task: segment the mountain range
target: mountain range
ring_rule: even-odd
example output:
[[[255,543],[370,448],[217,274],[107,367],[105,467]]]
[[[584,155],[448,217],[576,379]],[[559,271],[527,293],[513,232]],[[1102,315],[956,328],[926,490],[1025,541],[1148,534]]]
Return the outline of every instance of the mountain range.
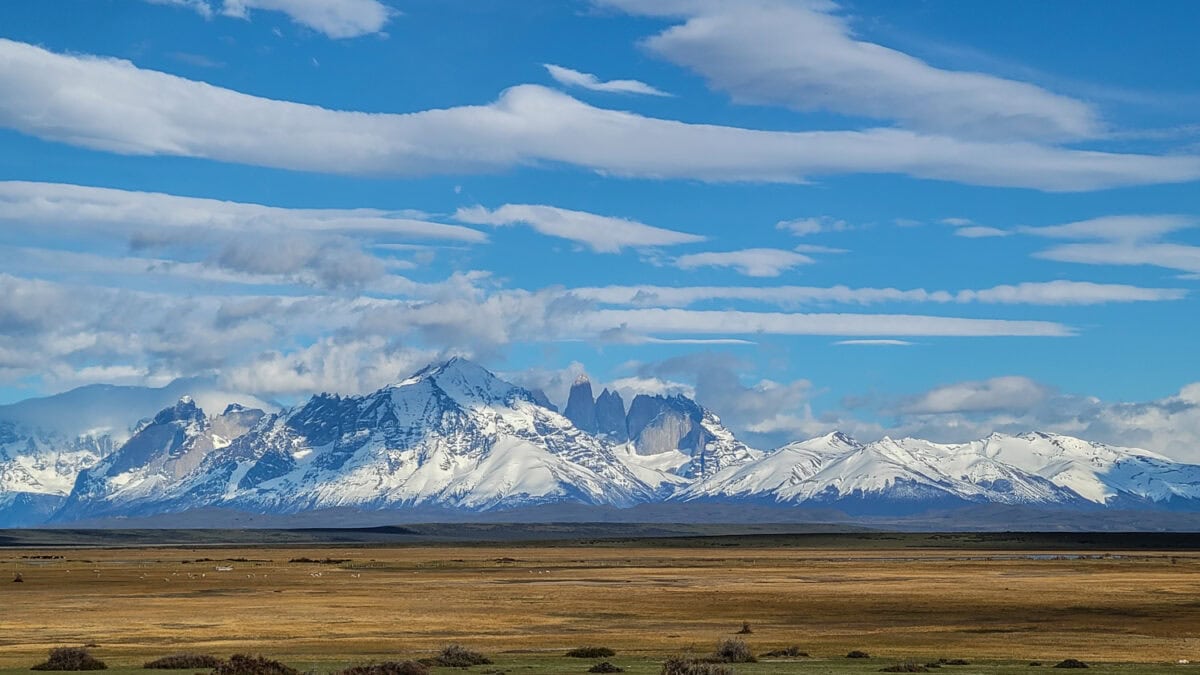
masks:
[[[1140,449],[1116,447],[1055,434],[994,435],[969,443],[943,444],[908,438],[861,443],[839,432],[763,451],[740,442],[716,414],[684,396],[638,395],[626,406],[619,393],[605,389],[596,397],[587,378],[576,380],[561,414],[541,393],[509,383],[469,360],[458,358],[428,366],[406,379],[364,396],[317,395],[297,406],[275,412],[229,403],[212,415],[180,388],[205,388],[201,381],[159,389],[89,387],[54,397],[0,407],[0,526],[25,526],[201,513],[208,509],[291,516],[326,510],[395,513],[428,509],[459,514],[493,514],[522,509],[628,508],[654,504],[697,509],[821,508],[852,515],[889,515],[990,505],[1034,509],[1084,511],[1200,511],[1200,468]],[[145,408],[178,396],[152,413]],[[205,403],[222,401],[206,389]]]

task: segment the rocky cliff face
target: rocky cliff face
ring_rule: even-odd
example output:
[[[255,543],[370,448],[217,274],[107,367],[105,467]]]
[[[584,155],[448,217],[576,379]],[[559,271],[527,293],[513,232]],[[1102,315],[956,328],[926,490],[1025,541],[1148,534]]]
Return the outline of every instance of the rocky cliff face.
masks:
[[[573,423],[576,428],[589,433],[596,433],[597,429],[596,406],[590,381],[586,375],[582,375],[574,383],[570,390],[568,400],[563,413],[565,417]]]

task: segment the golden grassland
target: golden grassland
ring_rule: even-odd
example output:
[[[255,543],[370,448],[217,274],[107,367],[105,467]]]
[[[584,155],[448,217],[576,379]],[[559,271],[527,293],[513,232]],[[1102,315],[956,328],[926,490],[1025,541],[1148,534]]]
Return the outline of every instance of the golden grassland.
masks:
[[[996,673],[1036,659],[1050,664],[1069,656],[1093,662],[1175,665],[1180,658],[1200,662],[1200,554],[1140,552],[1074,556],[961,550],[827,550],[553,546],[321,548],[197,548],[0,550],[0,673],[21,672],[55,646],[96,644],[95,653],[117,667],[131,667],[158,656],[189,650],[214,654],[261,653],[319,671],[341,664],[426,655],[454,641],[494,655],[511,672],[583,672],[588,664],[553,658],[578,645],[611,646],[634,666],[630,672],[657,672],[656,662],[672,652],[706,653],[748,621],[754,633],[744,636],[757,653],[794,644],[813,655],[802,672],[870,672],[895,661],[961,658],[991,662]],[[794,663],[740,667],[738,673],[801,672]],[[876,656],[870,663],[850,664],[840,657],[853,648]],[[334,559],[317,563],[288,562],[296,558]],[[8,581],[17,572],[25,582]]]

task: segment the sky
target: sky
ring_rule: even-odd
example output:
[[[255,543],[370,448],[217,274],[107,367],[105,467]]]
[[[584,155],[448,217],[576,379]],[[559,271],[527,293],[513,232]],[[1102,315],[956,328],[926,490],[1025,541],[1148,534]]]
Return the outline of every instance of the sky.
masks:
[[[621,392],[693,395],[750,443],[766,448],[840,429],[867,441],[885,435],[960,441],[999,432],[1054,431],[1200,461],[1200,307],[1200,52],[1197,3],[1037,2],[719,0],[11,0],[0,4],[0,404],[95,383],[161,386],[179,377],[214,377],[225,389],[288,405],[316,392],[365,393],[398,380],[431,361],[462,354],[561,403],[579,373]]]

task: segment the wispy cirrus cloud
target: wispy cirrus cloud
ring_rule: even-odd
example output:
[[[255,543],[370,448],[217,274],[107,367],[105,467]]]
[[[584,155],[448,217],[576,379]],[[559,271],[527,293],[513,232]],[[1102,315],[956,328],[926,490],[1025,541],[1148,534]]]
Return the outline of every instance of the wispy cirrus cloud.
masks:
[[[223,0],[218,11],[216,0],[144,0],[153,4],[170,5],[185,7],[209,20],[218,13],[230,17],[249,19],[252,10],[275,11],[285,14],[296,23],[336,39],[357,37],[370,34],[380,33],[393,16],[399,13],[379,0]]]
[[[835,3],[775,0],[729,3],[694,0],[648,3],[637,0],[598,0],[602,4],[618,7],[630,13],[679,18],[683,21],[643,41],[650,51],[702,75],[713,88],[729,93],[737,102],[785,105],[802,111],[821,110],[897,121],[905,127],[933,133],[978,138],[1067,139],[1094,136],[1104,131],[1097,112],[1086,102],[1051,92],[1032,84],[981,73],[938,68],[908,54],[857,38],[849,20]]]
[[[1177,301],[1188,296],[1186,289],[1141,287],[1131,285],[1055,280],[1047,282],[1029,282],[978,289],[951,290],[905,289],[837,286],[827,287],[801,286],[689,286],[675,287],[646,285],[593,287],[569,289],[573,295],[603,304],[640,306],[683,307],[715,300],[723,300],[770,304],[787,308],[829,304],[868,305],[891,303],[970,304],[1068,306],[1085,306],[1112,303]]]
[[[552,64],[543,64],[553,79],[562,85],[609,93],[635,94],[668,97],[672,95],[643,82],[636,80],[623,79],[604,81],[591,74]]]
[[[1136,155],[1065,149],[1026,142],[966,140],[894,128],[853,131],[766,131],[715,125],[694,124],[593,107],[552,89],[531,85],[509,88],[494,103],[403,114],[345,112],[253,96],[142,68],[123,60],[58,54],[31,45],[0,39],[0,87],[8,94],[0,103],[0,126],[54,141],[123,154],[184,156],[295,170],[353,174],[419,175],[482,172],[527,165],[567,164],[613,175],[644,178],[719,181],[801,182],[813,176],[853,173],[890,173],[982,185],[1075,191],[1200,179],[1200,157]]]
[[[577,242],[599,253],[617,253],[624,249],[677,245],[705,241],[703,236],[647,225],[633,220],[544,205],[506,204],[491,210],[481,206],[459,208],[453,217],[460,222],[478,225],[507,226],[519,224],[526,225],[543,234]]]
[[[1123,215],[1103,217],[1051,226],[1018,228],[1020,232],[1034,236],[1071,241],[1036,252],[1035,257],[1057,261],[1096,265],[1139,266],[1154,266],[1193,274],[1200,273],[1200,246],[1167,241],[1163,238],[1172,233],[1200,226],[1200,218],[1182,215]]]
[[[682,255],[674,259],[672,264],[680,269],[691,270],[708,267],[732,268],[742,275],[753,277],[776,277],[796,267],[814,263],[814,259],[809,256],[793,251],[783,249],[756,248],[731,251],[709,252]]]

